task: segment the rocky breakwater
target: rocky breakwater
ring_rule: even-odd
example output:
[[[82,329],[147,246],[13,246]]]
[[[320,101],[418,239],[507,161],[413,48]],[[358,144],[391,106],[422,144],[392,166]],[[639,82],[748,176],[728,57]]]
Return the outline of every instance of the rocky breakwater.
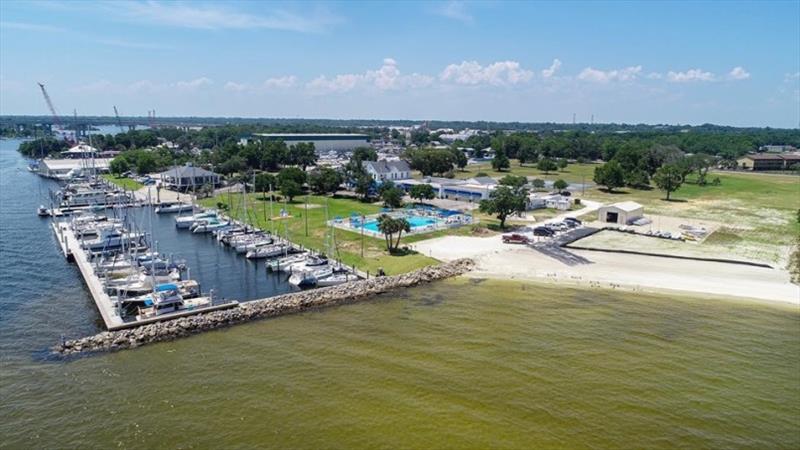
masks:
[[[65,341],[53,348],[54,353],[65,355],[87,352],[118,350],[137,347],[150,343],[170,340],[206,331],[252,320],[280,316],[330,306],[362,301],[372,296],[398,288],[410,287],[463,274],[474,268],[474,262],[469,259],[460,259],[450,262],[428,267],[406,274],[360,280],[340,285],[288,294],[240,304],[235,308],[206,313],[150,324],[135,328],[109,332],[104,332],[88,337]]]

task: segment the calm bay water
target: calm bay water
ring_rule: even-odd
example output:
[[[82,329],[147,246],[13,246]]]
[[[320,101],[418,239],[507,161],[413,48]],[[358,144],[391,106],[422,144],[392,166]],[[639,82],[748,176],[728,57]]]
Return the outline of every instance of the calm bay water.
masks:
[[[75,267],[65,262],[56,249],[47,222],[35,216],[39,180],[26,172],[11,140],[0,143],[0,331],[0,448],[535,448],[677,448],[800,448],[800,315],[796,308],[753,303],[709,301],[657,296],[627,296],[616,292],[563,289],[511,283],[454,280],[384,296],[370,302],[247,324],[182,340],[64,362],[45,358],[46,350],[63,333],[71,336],[93,333],[101,329],[93,305]],[[215,265],[236,264],[235,284],[240,284],[243,258],[211,260],[206,267],[185,248],[213,247],[188,234],[179,249],[203,285],[233,292],[235,286],[211,286]],[[252,270],[253,277],[266,277],[262,268]],[[259,289],[280,290],[280,283]]]

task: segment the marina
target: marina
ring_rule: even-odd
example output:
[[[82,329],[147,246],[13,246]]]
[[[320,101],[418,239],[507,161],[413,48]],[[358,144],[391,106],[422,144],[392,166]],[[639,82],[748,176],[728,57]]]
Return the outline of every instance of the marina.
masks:
[[[283,237],[260,230],[215,210],[206,210],[187,201],[155,202],[148,188],[146,196],[123,191],[104,181],[91,177],[73,180],[55,190],[51,184],[48,196],[53,207],[40,206],[36,212],[38,216],[52,220],[51,228],[61,254],[76,265],[95,304],[106,330],[114,331],[192,315],[237,307],[242,301],[263,300],[275,295],[308,288],[332,286],[361,279],[357,271],[323,255],[310,252]],[[205,284],[204,258],[194,258],[201,268],[194,272],[198,279],[191,278],[193,265],[175,256],[214,248],[213,253],[229,255],[245,264],[230,268],[234,279],[244,271],[248,281],[237,285],[237,289],[216,288],[216,283],[225,279],[226,272],[214,271],[217,275],[210,284]],[[257,278],[246,275],[252,269],[260,273]]]

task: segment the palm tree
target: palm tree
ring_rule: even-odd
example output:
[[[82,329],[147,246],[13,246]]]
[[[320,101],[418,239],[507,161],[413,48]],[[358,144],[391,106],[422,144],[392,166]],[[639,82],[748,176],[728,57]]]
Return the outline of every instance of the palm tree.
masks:
[[[403,231],[410,232],[410,223],[404,218],[393,218],[386,214],[382,214],[378,219],[378,228],[384,235],[387,246],[387,250],[391,253],[398,249]],[[394,238],[395,233],[397,234],[397,238],[395,242]]]

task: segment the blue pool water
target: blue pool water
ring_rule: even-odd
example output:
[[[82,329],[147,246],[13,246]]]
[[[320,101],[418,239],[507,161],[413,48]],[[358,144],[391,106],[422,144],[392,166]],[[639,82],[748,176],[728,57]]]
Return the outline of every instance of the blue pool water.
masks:
[[[439,221],[435,218],[420,216],[415,216],[411,215],[406,217],[406,219],[409,223],[413,232],[414,228],[415,229],[437,224]],[[379,233],[378,224],[377,220],[372,220],[364,222],[364,229],[372,232]]]

